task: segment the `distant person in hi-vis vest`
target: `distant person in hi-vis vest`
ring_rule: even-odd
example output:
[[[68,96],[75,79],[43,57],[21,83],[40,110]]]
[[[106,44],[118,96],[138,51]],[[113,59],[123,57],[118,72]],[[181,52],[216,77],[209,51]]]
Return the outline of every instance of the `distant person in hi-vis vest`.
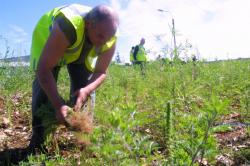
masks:
[[[83,105],[89,95],[97,89],[103,82],[106,76],[106,71],[111,61],[115,51],[117,37],[116,34],[119,22],[118,15],[116,11],[110,7],[105,5],[100,5],[93,8],[77,4],[72,4],[55,8],[41,17],[34,30],[33,34],[31,51],[30,66],[36,73],[32,88],[32,135],[29,147],[33,149],[37,148],[41,148],[44,141],[44,129],[41,117],[35,116],[36,112],[40,107],[43,104],[51,103],[55,110],[55,116],[59,123],[65,124],[65,118],[70,107],[64,101],[59,94],[57,86],[57,80],[60,67],[66,64],[70,79],[70,99],[72,102],[75,110],[79,110]]]
[[[140,65],[142,74],[145,75],[145,63],[148,61],[147,54],[144,47],[145,41],[145,40],[146,39],[142,38],[141,37],[140,44],[135,46],[133,54],[133,60],[134,60],[133,64],[138,65]]]

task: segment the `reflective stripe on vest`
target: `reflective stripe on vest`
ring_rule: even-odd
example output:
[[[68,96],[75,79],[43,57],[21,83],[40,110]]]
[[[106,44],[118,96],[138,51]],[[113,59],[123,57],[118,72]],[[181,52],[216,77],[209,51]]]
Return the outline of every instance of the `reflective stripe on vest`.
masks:
[[[85,37],[84,32],[85,23],[83,17],[89,12],[91,8],[85,6],[74,4],[72,4],[61,9],[60,12],[71,22],[74,27],[76,34],[76,40],[74,44],[66,50],[63,57],[60,61],[58,65],[62,66],[63,65],[68,64],[77,60],[80,56],[81,52],[84,42]]]

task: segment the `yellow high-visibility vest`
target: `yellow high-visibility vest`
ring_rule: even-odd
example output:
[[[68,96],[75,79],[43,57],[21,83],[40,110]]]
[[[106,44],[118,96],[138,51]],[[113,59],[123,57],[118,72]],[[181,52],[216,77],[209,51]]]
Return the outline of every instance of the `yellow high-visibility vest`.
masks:
[[[147,55],[145,49],[142,45],[138,45],[138,51],[136,55],[136,57],[137,61],[146,62],[147,60]]]
[[[66,50],[58,65],[59,66],[65,65],[75,61],[79,59],[84,43],[85,35],[84,33],[85,21],[83,17],[92,9],[89,7],[77,4],[70,5],[59,7],[52,10],[43,15],[38,22],[33,32],[32,41],[30,61],[30,66],[32,70],[36,70],[43,49],[46,43],[51,31],[53,26],[54,20],[59,14],[63,14],[72,24],[75,30],[76,34],[76,39],[75,43]],[[95,67],[95,62],[98,56],[105,51],[109,50],[116,42],[117,37],[114,35],[112,38],[99,48],[93,46],[89,52],[83,63],[89,71],[93,72]]]

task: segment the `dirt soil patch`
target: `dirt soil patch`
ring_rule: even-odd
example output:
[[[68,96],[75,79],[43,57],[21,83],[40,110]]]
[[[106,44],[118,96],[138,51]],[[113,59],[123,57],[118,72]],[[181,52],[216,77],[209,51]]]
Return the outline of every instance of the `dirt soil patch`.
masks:
[[[250,126],[247,125],[249,124],[242,123],[242,117],[241,115],[237,113],[233,113],[222,117],[220,125],[221,124],[225,125],[229,125],[232,129],[229,131],[222,132],[218,132],[216,133],[216,137],[218,141],[219,148],[222,153],[218,156],[217,157],[217,164],[220,165],[238,165],[236,166],[243,165],[241,166],[250,164],[250,160],[248,155],[250,154],[250,135],[248,131]]]

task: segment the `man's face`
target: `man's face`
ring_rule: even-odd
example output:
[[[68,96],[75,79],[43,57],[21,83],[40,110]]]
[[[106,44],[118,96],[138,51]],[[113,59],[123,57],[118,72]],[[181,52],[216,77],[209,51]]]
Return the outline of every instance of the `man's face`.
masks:
[[[111,37],[115,34],[116,28],[109,22],[111,21],[104,21],[96,23],[90,22],[92,21],[88,21],[86,22],[87,34],[91,42],[94,46],[99,47],[106,43],[107,41],[111,39]]]

